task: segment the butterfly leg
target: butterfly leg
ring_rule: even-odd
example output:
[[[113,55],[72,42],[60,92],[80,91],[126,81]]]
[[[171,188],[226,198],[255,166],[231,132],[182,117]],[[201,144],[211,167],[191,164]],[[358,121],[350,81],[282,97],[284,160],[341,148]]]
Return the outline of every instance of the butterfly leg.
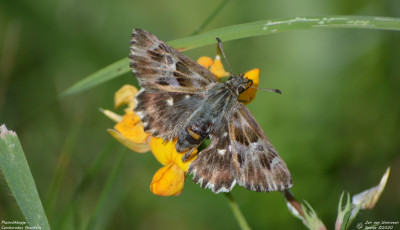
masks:
[[[247,103],[251,102],[251,100],[237,100],[242,103]]]
[[[181,162],[185,162],[192,154],[197,148],[199,146],[195,146],[197,147],[194,147],[188,150],[184,155],[181,160],[183,161]]]

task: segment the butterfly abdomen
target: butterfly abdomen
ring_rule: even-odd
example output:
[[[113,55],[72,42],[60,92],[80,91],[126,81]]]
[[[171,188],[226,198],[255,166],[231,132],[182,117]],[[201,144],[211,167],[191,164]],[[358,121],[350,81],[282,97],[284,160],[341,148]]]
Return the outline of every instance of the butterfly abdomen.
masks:
[[[218,83],[213,86],[208,92],[206,96],[205,102],[194,114],[191,118],[191,121],[187,124],[186,128],[182,130],[179,136],[176,149],[180,152],[184,151],[190,148],[200,145],[208,136],[211,131],[215,129],[220,129],[221,119],[224,119],[224,114],[229,113],[230,110],[237,101],[237,96],[232,94],[229,89],[225,88],[224,83]]]
[[[195,147],[199,145],[204,141],[211,131],[213,126],[213,123],[211,119],[202,119],[200,118],[191,122],[181,131],[176,146],[177,151],[179,152],[183,152],[188,149]]]

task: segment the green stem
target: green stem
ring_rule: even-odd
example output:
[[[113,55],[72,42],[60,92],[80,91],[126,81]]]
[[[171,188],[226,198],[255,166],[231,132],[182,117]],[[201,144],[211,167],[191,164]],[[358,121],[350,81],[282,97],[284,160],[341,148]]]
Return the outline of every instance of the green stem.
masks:
[[[229,205],[233,213],[235,218],[237,221],[239,225],[242,230],[249,230],[251,229],[248,224],[245,218],[240,210],[238,205],[235,201],[231,193],[225,193],[226,198],[227,197]]]

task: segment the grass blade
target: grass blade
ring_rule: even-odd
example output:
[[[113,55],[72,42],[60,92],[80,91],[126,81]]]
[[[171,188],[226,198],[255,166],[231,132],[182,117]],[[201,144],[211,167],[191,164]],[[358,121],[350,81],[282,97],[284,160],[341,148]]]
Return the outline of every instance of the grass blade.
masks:
[[[342,28],[365,29],[390,30],[400,31],[400,18],[395,18],[368,16],[318,16],[316,17],[300,17],[281,19],[265,20],[230,26],[221,28],[204,33],[168,42],[169,45],[180,50],[188,50],[216,43],[215,37],[219,37],[223,42],[244,38],[282,32],[300,30],[328,28]],[[128,58],[124,58],[88,76],[75,84],[62,93],[61,96],[67,96],[81,92],[119,76],[129,71],[129,62]]]
[[[21,145],[15,132],[7,130],[6,126],[2,125],[0,128],[0,166],[8,185],[22,212],[31,227],[40,227],[40,229],[50,229],[43,207],[27,162]]]
[[[116,77],[128,72],[130,68],[129,66],[129,62],[128,58],[124,58],[107,66],[79,81],[65,91],[60,95],[60,97],[64,97],[66,96],[75,94],[91,88],[100,84],[106,82],[115,78]]]
[[[218,37],[223,41],[227,41],[250,37],[290,31],[326,28],[342,28],[365,29],[394,30],[400,31],[400,18],[375,17],[371,16],[320,16],[316,17],[299,17],[283,19],[265,20],[230,26],[221,28],[197,35],[175,40],[168,43],[170,45],[181,50],[186,50],[212,44],[216,44],[215,38]]]

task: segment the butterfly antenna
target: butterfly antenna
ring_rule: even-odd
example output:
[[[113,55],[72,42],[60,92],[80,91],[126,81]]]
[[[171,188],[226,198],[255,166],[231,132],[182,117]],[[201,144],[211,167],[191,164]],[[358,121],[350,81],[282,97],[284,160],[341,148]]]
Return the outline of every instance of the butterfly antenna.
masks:
[[[232,69],[227,59],[222,46],[222,41],[217,37],[216,39],[218,43],[219,50],[222,54],[230,70],[231,75],[232,73]],[[252,86],[251,86],[253,82],[252,80],[251,83],[249,87],[249,88],[253,88],[263,90],[270,91],[275,93],[282,94],[282,91],[278,89],[261,88],[256,87]]]
[[[282,94],[282,91],[278,89],[272,89],[266,88],[262,88],[251,86],[250,87],[250,88],[261,89],[259,90],[264,90],[280,94]]]
[[[227,59],[222,46],[222,41],[217,37],[216,39],[218,43],[219,50],[220,50],[229,68],[231,75],[232,73],[232,69]]]

